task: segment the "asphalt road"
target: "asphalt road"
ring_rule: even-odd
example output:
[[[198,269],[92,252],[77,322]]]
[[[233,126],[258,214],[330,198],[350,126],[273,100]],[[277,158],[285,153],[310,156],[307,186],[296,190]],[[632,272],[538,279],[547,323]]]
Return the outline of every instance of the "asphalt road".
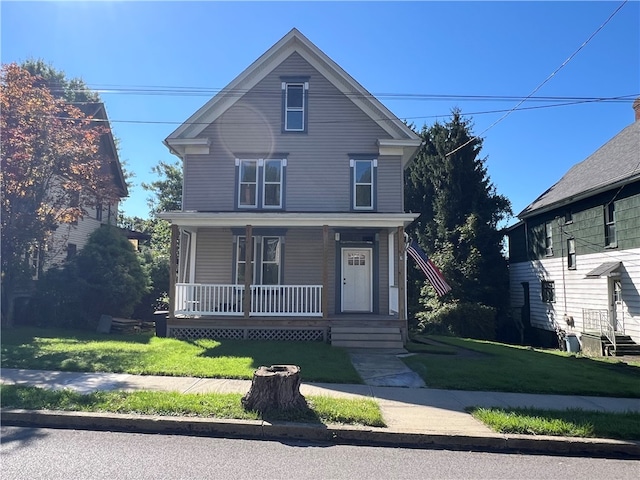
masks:
[[[3,480],[24,479],[68,480],[97,479],[317,479],[516,479],[596,479],[611,478],[622,480],[640,478],[640,461],[567,457],[541,456],[358,446],[211,438],[167,435],[153,435],[72,430],[36,429],[2,426],[1,430],[0,475]]]

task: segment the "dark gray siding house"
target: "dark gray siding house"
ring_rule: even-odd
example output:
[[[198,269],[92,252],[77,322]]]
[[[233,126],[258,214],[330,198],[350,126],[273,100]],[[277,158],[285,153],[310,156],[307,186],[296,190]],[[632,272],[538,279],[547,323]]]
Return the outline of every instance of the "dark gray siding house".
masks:
[[[371,345],[401,346],[407,335],[406,321],[404,228],[418,216],[404,211],[402,175],[420,145],[420,138],[341,68],[294,28],[167,138],[164,144],[184,162],[183,210],[161,214],[173,224],[174,271],[167,334],[180,337],[269,338],[300,340],[332,339],[333,344],[352,345],[351,340],[372,339]]]
[[[521,221],[509,230],[510,287],[512,308],[521,309],[523,319],[533,327],[550,331],[561,330],[576,336],[588,348],[592,337],[603,338],[604,352],[625,353],[625,343],[640,342],[640,99],[634,103],[635,121],[586,159],[572,167],[562,178],[527,207],[518,216]]]

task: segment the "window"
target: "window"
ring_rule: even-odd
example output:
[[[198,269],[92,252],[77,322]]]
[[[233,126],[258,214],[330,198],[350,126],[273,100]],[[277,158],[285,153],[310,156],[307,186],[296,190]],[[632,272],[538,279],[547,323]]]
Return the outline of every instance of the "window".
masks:
[[[567,224],[573,223],[573,214],[571,210],[566,210],[564,216],[564,223]]]
[[[547,222],[545,225],[545,252],[547,256],[553,256],[553,228],[551,222]]]
[[[257,208],[257,203],[258,170],[258,160],[239,160],[239,191],[238,206],[244,207]]]
[[[97,203],[95,208],[96,210],[96,220],[101,221],[103,220],[103,210],[102,205],[101,203]]]
[[[264,160],[264,168],[263,195],[262,200],[264,208],[282,208],[282,189],[283,167],[283,160]]]
[[[67,260],[69,260],[75,256],[77,252],[77,245],[72,243],[68,243],[70,244],[67,244]]]
[[[282,238],[275,236],[257,236],[252,238],[253,250],[253,255],[251,263],[252,267],[252,284],[257,285],[279,285],[281,282],[282,250]],[[242,236],[237,236],[236,273],[236,284],[244,284],[245,278],[246,252],[246,237]]]
[[[291,83],[283,82],[282,85],[284,93],[284,131],[293,132],[304,132],[306,129],[306,92],[308,89],[308,82],[293,82]]]
[[[617,246],[616,231],[616,220],[615,205],[613,201],[605,206],[604,213],[605,211],[605,246],[609,247],[613,247]]]
[[[569,238],[567,241],[567,265],[568,269],[572,270],[576,270],[576,257],[575,238]]]
[[[284,205],[284,184],[286,159],[236,159],[238,186],[237,208],[268,209],[282,209]]]
[[[352,187],[353,197],[353,210],[374,210],[375,188],[374,182],[375,178],[375,167],[377,167],[377,160],[351,160],[353,183]]]
[[[77,209],[79,206],[80,196],[79,191],[72,191],[69,195],[69,206],[73,209]],[[72,221],[71,220],[71,225],[78,225],[78,221],[77,218]],[[74,215],[75,217],[75,212]]]
[[[543,280],[541,283],[542,301],[546,303],[551,303],[555,302],[555,285],[554,281],[547,281]]]
[[[615,280],[613,283],[613,297],[614,303],[618,304],[622,303],[622,282],[619,280]]]

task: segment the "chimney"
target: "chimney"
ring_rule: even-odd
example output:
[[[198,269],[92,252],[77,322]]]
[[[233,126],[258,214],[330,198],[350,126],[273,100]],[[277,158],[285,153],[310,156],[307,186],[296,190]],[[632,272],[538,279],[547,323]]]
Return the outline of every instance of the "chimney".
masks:
[[[636,121],[640,120],[640,97],[639,97],[634,101],[633,105],[632,105],[635,112],[635,121]]]

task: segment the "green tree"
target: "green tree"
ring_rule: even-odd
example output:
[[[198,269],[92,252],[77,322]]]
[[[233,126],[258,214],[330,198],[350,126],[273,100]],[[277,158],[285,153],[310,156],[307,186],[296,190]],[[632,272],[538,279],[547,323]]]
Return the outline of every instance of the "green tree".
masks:
[[[37,78],[36,82],[37,86],[46,87],[54,97],[61,99],[69,103],[101,102],[99,94],[89,89],[83,80],[78,78],[67,79],[65,72],[56,70],[52,65],[46,63],[41,59],[29,59],[21,64],[22,68],[27,71],[33,76]]]
[[[424,126],[420,134],[423,140],[423,146],[405,176],[405,202],[407,209],[422,215],[406,230],[419,243],[432,261],[440,268],[453,290],[445,296],[439,299],[416,268],[409,268],[409,313],[417,319],[414,327],[436,326],[451,333],[490,338],[495,336],[495,320],[506,312],[508,293],[508,274],[506,260],[502,253],[503,235],[497,226],[512,213],[509,200],[497,193],[488,176],[485,164],[487,158],[481,158],[482,139],[473,136],[471,121],[462,117],[459,110],[454,109],[450,120],[443,124],[437,122],[431,127]],[[487,306],[494,314],[487,314]]]
[[[104,226],[92,232],[87,243],[75,258],[82,302],[89,321],[97,321],[100,315],[105,314],[124,317],[130,317],[135,308],[149,288],[149,279],[132,244],[128,240],[118,229],[108,226]]]
[[[29,251],[41,251],[50,235],[60,224],[74,222],[95,205],[113,203],[118,197],[110,173],[103,168],[107,160],[100,156],[100,142],[105,128],[94,124],[77,108],[54,96],[41,80],[16,64],[2,66],[0,100],[0,130],[2,149],[0,176],[2,189],[1,209],[2,315],[7,324],[12,325],[15,301],[32,273],[27,261]]]

